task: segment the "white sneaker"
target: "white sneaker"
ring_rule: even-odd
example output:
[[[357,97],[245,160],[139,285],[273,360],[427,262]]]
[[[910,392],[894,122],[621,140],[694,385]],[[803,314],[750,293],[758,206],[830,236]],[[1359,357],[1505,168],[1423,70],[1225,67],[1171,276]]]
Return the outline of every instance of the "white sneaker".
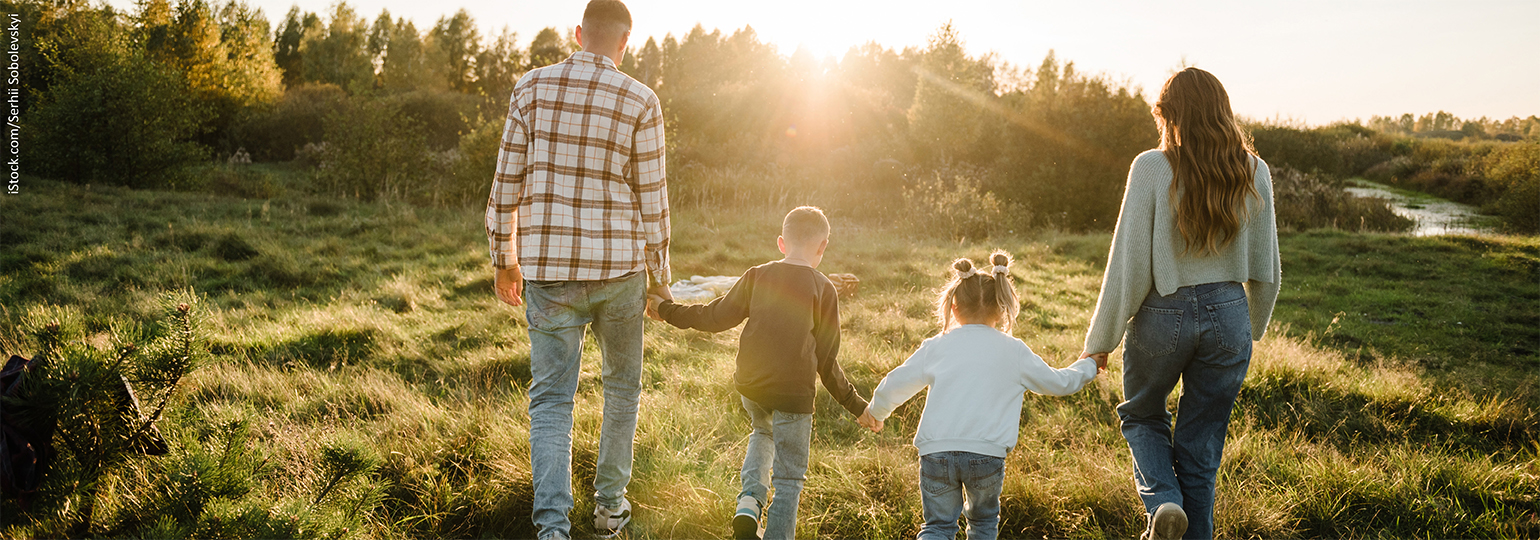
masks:
[[[595,518],[594,527],[597,535],[601,538],[611,538],[619,534],[621,530],[631,519],[631,506],[628,500],[622,499],[620,507],[612,509],[596,503],[594,514]]]
[[[735,540],[760,540],[759,525],[761,514],[761,505],[753,496],[744,496],[739,498],[735,515],[732,523]]]
[[[1168,502],[1157,507],[1150,520],[1149,537],[1153,540],[1180,540],[1188,527],[1188,519],[1180,505]]]

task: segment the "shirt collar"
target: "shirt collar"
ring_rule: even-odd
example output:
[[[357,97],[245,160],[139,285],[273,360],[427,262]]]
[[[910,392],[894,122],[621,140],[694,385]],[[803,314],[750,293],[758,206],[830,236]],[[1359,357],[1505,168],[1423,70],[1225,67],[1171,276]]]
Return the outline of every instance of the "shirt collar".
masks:
[[[615,64],[610,61],[606,56],[597,53],[579,50],[573,53],[569,58],[576,62],[582,62],[611,67],[615,67]]]

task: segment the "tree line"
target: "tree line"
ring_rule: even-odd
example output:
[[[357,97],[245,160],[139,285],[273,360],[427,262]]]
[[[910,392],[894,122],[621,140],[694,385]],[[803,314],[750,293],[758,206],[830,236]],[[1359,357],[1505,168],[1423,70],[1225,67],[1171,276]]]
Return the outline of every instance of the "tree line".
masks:
[[[522,48],[509,30],[485,37],[464,9],[422,28],[384,10],[370,22],[343,1],[321,15],[292,8],[276,27],[242,1],[145,0],[131,14],[76,2],[0,1],[23,16],[27,53],[24,165],[29,173],[67,181],[197,189],[211,181],[202,164],[240,154],[258,161],[297,162],[305,172],[307,191],[435,205],[475,205],[484,200],[503,126],[508,95],[522,72],[561,61],[578,48],[570,33],[547,27]],[[1109,229],[1115,220],[1128,165],[1136,154],[1159,143],[1143,89],[1085,71],[1051,53],[1034,66],[1015,65],[993,55],[968,55],[962,35],[946,23],[923,46],[894,49],[869,42],[838,58],[816,58],[804,49],[785,56],[747,27],[727,33],[698,26],[681,36],[650,37],[628,50],[619,68],[658,91],[666,116],[672,193],[685,204],[820,204],[833,210],[880,217],[899,214],[922,230],[975,238],[1001,228]],[[1252,131],[1263,157],[1279,165],[1337,177],[1354,176],[1428,145],[1417,134],[1470,130],[1456,154],[1491,154],[1470,144],[1540,138],[1535,119],[1457,121],[1444,112],[1401,132],[1388,118],[1322,127],[1255,124]],[[1529,168],[1499,186],[1468,166],[1460,174],[1482,177],[1486,199],[1500,200],[1508,185],[1534,181]],[[272,193],[245,187],[255,197]]]

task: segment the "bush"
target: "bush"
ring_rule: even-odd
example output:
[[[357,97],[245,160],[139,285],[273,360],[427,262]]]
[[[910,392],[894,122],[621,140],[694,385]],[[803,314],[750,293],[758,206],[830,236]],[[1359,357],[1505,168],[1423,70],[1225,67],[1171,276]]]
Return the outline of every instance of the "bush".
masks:
[[[907,224],[919,234],[962,240],[967,239],[978,240],[1031,224],[1030,216],[1016,204],[1003,202],[992,193],[979,189],[978,171],[969,168],[947,165],[922,178],[915,185],[902,189],[908,218]]]
[[[1321,175],[1303,173],[1287,167],[1272,167],[1275,211],[1279,227],[1299,230],[1330,227],[1356,231],[1404,232],[1416,226],[1413,220],[1395,214],[1384,199],[1359,198],[1344,190],[1340,181],[1332,181]]]
[[[317,187],[324,192],[367,200],[384,200],[407,201],[419,200],[427,194],[430,175],[438,173],[439,166],[428,148],[420,123],[400,113],[398,105],[385,100],[364,98],[351,101],[325,118],[326,143],[319,151],[316,175]]]
[[[345,106],[348,97],[344,89],[332,84],[316,84],[312,83],[289,88],[275,105],[250,111],[232,128],[234,143],[250,152],[254,161],[287,161],[295,159],[297,150],[309,144],[323,141],[325,119]]]
[[[462,136],[478,126],[473,123],[477,116],[477,109],[482,100],[476,96],[446,91],[413,91],[382,98],[396,107],[400,114],[416,122],[422,131],[429,149],[442,152],[454,149],[460,144]]]
[[[54,64],[56,79],[41,93],[34,108],[23,116],[23,165],[33,174],[78,183],[101,183],[142,188],[180,185],[184,166],[206,158],[206,149],[190,140],[198,135],[209,112],[192,98],[179,74],[148,59],[116,29],[109,15],[92,11],[72,13],[61,31],[36,44]]]
[[[1507,228],[1516,232],[1532,234],[1540,233],[1540,140],[1506,145],[1484,157],[1477,165],[1498,195],[1483,209],[1500,217]]]
[[[484,203],[489,195],[496,167],[506,121],[500,118],[481,121],[475,129],[460,137],[458,148],[449,153],[449,175],[435,176],[436,181],[430,193],[430,202],[436,206],[463,205]]]

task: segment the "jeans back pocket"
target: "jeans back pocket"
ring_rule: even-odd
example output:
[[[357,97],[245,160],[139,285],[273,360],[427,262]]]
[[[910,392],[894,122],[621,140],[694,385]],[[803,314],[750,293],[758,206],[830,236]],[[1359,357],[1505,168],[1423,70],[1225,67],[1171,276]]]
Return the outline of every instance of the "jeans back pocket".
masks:
[[[1217,304],[1205,306],[1214,328],[1219,348],[1234,355],[1249,352],[1251,343],[1251,329],[1249,309],[1247,300],[1244,296],[1237,299]]]
[[[1176,349],[1183,320],[1183,311],[1178,309],[1159,308],[1148,306],[1142,306],[1129,325],[1129,343],[1151,357],[1157,357],[1172,354]]]

